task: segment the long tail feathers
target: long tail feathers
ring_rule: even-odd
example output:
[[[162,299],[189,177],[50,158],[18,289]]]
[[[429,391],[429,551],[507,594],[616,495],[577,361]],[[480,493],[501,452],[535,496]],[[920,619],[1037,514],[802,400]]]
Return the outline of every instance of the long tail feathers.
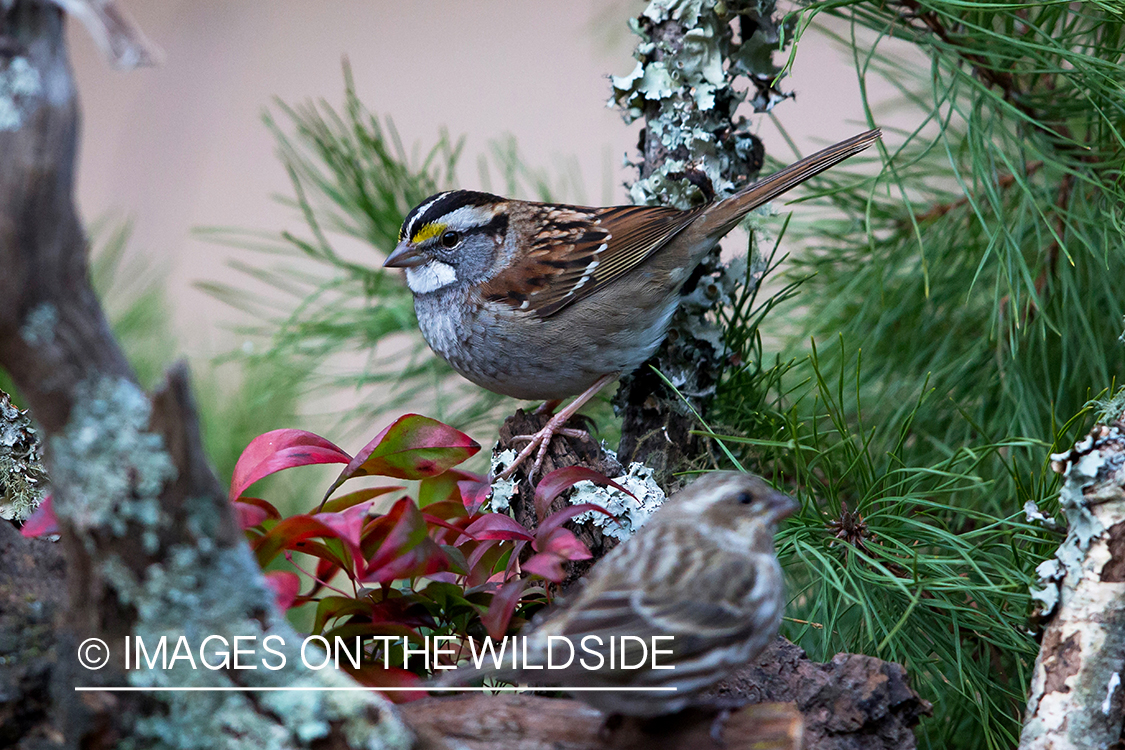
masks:
[[[881,137],[881,130],[873,129],[833,145],[802,159],[751,185],[728,200],[714,204],[713,210],[722,211],[720,221],[716,223],[716,235],[723,235],[754,208],[778,196],[799,184],[867,148]]]

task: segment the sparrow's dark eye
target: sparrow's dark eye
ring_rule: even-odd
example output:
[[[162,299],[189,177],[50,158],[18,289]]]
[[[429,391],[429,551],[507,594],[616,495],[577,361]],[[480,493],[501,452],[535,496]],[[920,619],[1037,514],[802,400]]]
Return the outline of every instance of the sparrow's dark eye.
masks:
[[[752,504],[754,499],[751,493],[746,491],[743,491],[736,496],[737,502],[743,505],[748,505]]]
[[[459,232],[453,231],[448,231],[441,234],[440,243],[445,249],[452,249],[461,243],[462,236]]]

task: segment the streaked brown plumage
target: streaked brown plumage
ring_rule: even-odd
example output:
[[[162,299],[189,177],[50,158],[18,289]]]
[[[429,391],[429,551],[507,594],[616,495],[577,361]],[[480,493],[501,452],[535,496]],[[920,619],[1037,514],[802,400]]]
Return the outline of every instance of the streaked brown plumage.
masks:
[[[532,437],[516,464],[538,448],[537,465],[545,453],[547,442],[584,403],[615,378],[638,367],[657,350],[679,301],[679,291],[699,262],[749,211],[873,144],[881,135],[874,129],[813,154],[723,200],[685,211],[664,207],[626,206],[599,208],[527,202],[471,191],[453,191],[434,195],[411,211],[403,225],[399,243],[384,265],[405,268],[422,334],[431,348],[467,379],[491,391],[521,399],[558,401],[578,394],[578,398]]]
[[[531,623],[527,653],[532,663],[546,663],[548,636],[566,636],[578,651],[584,636],[600,636],[603,647],[590,640],[587,644],[609,661],[608,645],[610,637],[637,636],[651,644],[652,636],[674,636],[659,646],[674,653],[660,656],[658,663],[675,668],[654,670],[650,663],[637,670],[585,669],[576,658],[568,669],[531,671],[493,670],[472,674],[472,666],[451,673],[450,681],[489,677],[508,681],[574,687],[627,688],[676,686],[676,692],[603,691],[574,693],[577,697],[605,713],[647,717],[677,712],[691,704],[698,694],[756,656],[776,635],[785,605],[782,574],[774,552],[773,539],[777,522],[795,510],[795,502],[755,475],[719,471],[703,476],[675,495],[634,536],[611,552],[590,571],[580,590]],[[562,643],[556,643],[555,664],[565,663],[567,653]],[[586,655],[588,665],[596,663],[594,656]]]

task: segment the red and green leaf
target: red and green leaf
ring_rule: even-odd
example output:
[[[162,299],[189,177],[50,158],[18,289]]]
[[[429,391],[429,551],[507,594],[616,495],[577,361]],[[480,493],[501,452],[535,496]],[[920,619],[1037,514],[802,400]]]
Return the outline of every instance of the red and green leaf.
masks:
[[[362,554],[367,560],[367,570],[382,568],[394,558],[406,553],[428,537],[428,528],[421,512],[410,498],[403,498],[397,502],[386,515],[377,518],[367,526],[362,541]]]
[[[245,490],[257,481],[276,472],[299,466],[328,463],[348,463],[351,457],[341,449],[326,439],[307,431],[295,429],[281,429],[268,432],[253,439],[241,455],[234,470],[229,495],[231,500],[239,498]]]
[[[561,493],[582,481],[590,481],[599,486],[611,486],[623,492],[632,495],[626,488],[600,473],[588,468],[580,466],[569,466],[551,472],[542,479],[535,488],[534,503],[538,519],[543,520],[552,503]]]
[[[348,464],[330,488],[327,497],[346,480],[354,477],[375,475],[406,479],[419,480],[439,475],[477,453],[481,446],[466,435],[436,420],[410,413],[398,419],[363,448]]]
[[[427,537],[419,544],[379,565],[370,565],[361,580],[366,583],[374,582],[386,584],[398,579],[409,579],[441,572],[448,569],[449,561],[442,549]]]
[[[494,595],[487,611],[481,615],[481,621],[490,637],[494,640],[500,640],[506,633],[514,612],[518,604],[526,582],[521,579],[515,579],[504,584]]]
[[[308,515],[296,515],[282,520],[254,544],[254,550],[260,566],[264,568],[284,549],[297,549],[297,543],[317,537],[328,538],[337,538],[337,531]]]
[[[397,491],[406,489],[400,486],[383,486],[363,489],[340,496],[327,501],[320,507],[318,512],[338,512],[371,499]]]

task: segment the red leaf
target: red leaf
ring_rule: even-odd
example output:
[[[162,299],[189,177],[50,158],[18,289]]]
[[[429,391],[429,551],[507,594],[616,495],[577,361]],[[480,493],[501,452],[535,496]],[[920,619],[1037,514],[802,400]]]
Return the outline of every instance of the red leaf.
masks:
[[[335,531],[340,539],[350,546],[355,556],[362,556],[361,545],[361,538],[364,526],[367,520],[372,501],[366,501],[337,512],[319,513],[311,517]]]
[[[533,548],[540,552],[554,553],[569,561],[590,559],[592,556],[588,548],[569,529],[559,528],[554,530],[547,539],[546,544],[539,545],[533,544]]]
[[[359,670],[354,669],[346,659],[342,659],[341,664],[357,682],[365,686],[380,689],[388,699],[395,703],[404,703],[421,699],[427,697],[427,692],[411,690],[407,691],[393,689],[408,687],[420,687],[423,683],[422,679],[417,675],[404,669],[396,667],[386,668],[381,664],[364,663]]]
[[[457,483],[461,496],[461,500],[470,515],[476,514],[490,495],[492,490],[491,485],[487,479],[483,478],[462,480]]]
[[[329,490],[329,495],[347,479],[359,476],[379,475],[405,479],[422,479],[439,475],[477,453],[481,446],[466,435],[438,421],[415,414],[408,414],[395,421],[362,449],[348,464]]]
[[[471,572],[476,567],[484,556],[492,549],[497,546],[498,540],[485,540],[479,542],[469,553],[466,559],[466,564]],[[491,562],[496,562],[500,555],[499,551]],[[488,572],[491,575],[491,565]]]
[[[448,566],[448,558],[438,545],[428,538],[411,549],[391,559],[379,567],[370,566],[361,580],[366,583],[389,583],[395,580],[420,577],[446,570]]]
[[[299,592],[300,584],[300,579],[298,575],[289,571],[270,571],[265,573],[266,581],[275,594],[275,604],[281,612],[285,612],[291,607]]]
[[[256,505],[240,502],[233,503],[240,529],[244,530],[258,526],[268,518],[269,514],[267,510]]]
[[[252,544],[261,568],[269,564],[283,549],[292,549],[299,542],[313,537],[338,538],[337,532],[325,524],[307,515],[296,515],[282,520],[267,533]]]
[[[569,506],[553,513],[539,525],[536,531],[536,540],[548,539],[552,532],[563,524],[576,516],[586,512],[600,512],[612,518],[616,518],[610,512],[600,506],[590,503],[582,503]]]
[[[337,512],[374,498],[400,490],[404,491],[405,487],[397,486],[383,486],[363,489],[334,498],[322,504],[317,512]]]
[[[488,609],[481,617],[481,622],[485,627],[489,636],[494,640],[500,640],[506,632],[525,585],[525,580],[517,578],[504,584],[493,596]]]
[[[564,491],[581,481],[590,481],[599,486],[611,486],[633,496],[626,488],[600,473],[588,468],[580,466],[569,466],[551,472],[542,479],[535,488],[534,502],[538,520],[542,520],[546,514],[552,502]]]
[[[566,576],[562,566],[563,560],[559,555],[549,552],[540,552],[531,557],[521,566],[525,572],[539,575],[548,580],[558,583]]]
[[[53,502],[52,495],[47,495],[36,509],[23,524],[20,531],[25,538],[31,538],[60,533],[57,518],[53,510]]]
[[[274,505],[263,499],[251,497],[240,496],[236,502],[257,507],[264,511],[267,517],[279,521],[282,517],[280,513]]]
[[[480,540],[492,539],[509,540],[520,540],[529,541],[534,538],[528,530],[509,516],[498,513],[487,513],[480,517],[467,527],[466,531],[472,538]]]
[[[420,511],[410,498],[401,498],[386,515],[379,518],[367,528],[363,541],[363,555],[370,555],[367,565],[367,570],[381,568],[393,559],[405,553],[427,539],[428,528]],[[370,551],[374,545],[374,553]]]
[[[295,429],[278,429],[255,437],[242,453],[233,473],[229,497],[233,500],[237,498],[253,483],[267,476],[282,470],[298,466],[328,463],[348,463],[350,456],[332,443],[321,437],[307,431]]]

